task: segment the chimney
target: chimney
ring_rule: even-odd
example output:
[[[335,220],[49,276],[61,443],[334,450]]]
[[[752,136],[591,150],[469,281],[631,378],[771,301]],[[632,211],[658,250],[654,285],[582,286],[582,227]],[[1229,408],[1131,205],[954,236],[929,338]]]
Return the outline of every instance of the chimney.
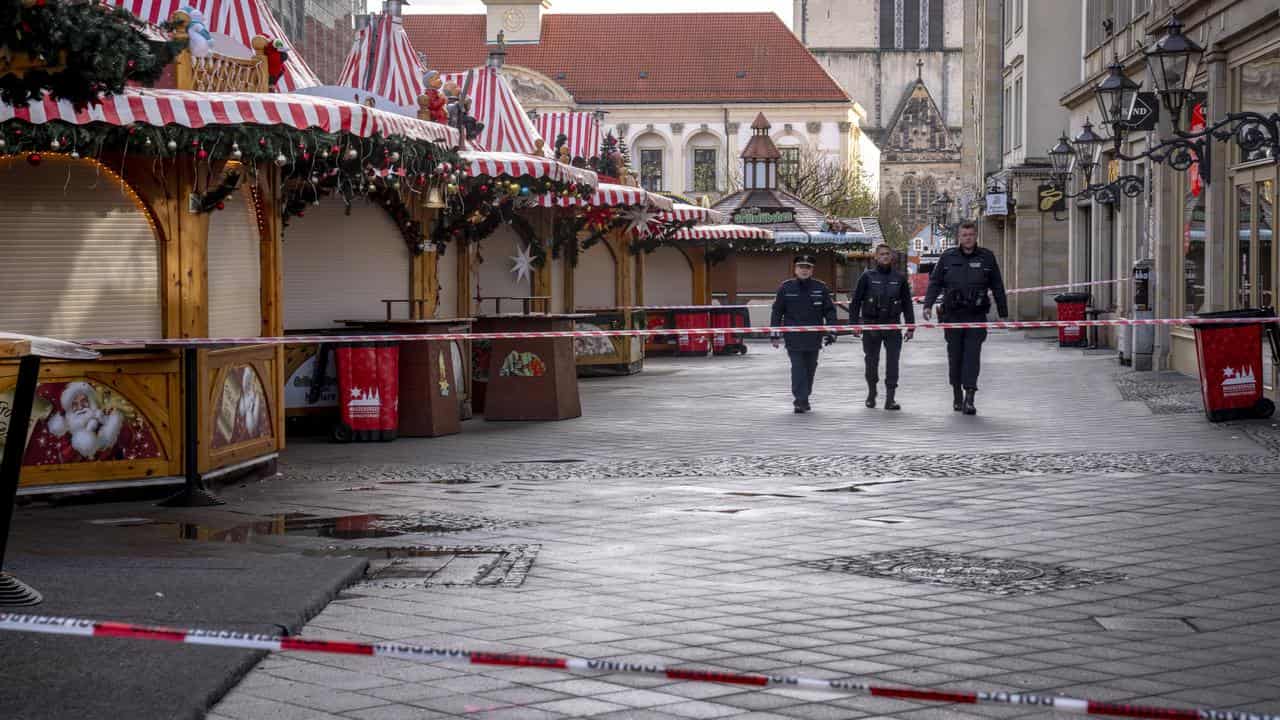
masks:
[[[507,53],[505,47],[505,31],[499,31],[497,35],[496,46],[489,51],[487,65],[496,70],[501,70],[505,63]]]

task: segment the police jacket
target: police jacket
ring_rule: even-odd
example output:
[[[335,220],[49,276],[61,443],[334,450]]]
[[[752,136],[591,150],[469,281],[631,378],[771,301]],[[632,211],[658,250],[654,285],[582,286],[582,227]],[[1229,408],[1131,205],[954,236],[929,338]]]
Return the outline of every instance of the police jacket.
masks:
[[[877,266],[865,271],[859,279],[850,302],[850,319],[852,323],[878,324],[891,323],[900,323],[905,316],[906,323],[914,324],[915,320],[909,284],[905,276],[891,268],[882,268]]]
[[[837,323],[837,314],[830,288],[823,282],[814,278],[803,280],[792,278],[782,283],[777,292],[772,308],[770,325],[774,327],[782,326],[833,325]],[[785,333],[784,337],[787,350],[820,350],[823,333]]]
[[[994,253],[985,248],[975,247],[971,253],[965,253],[960,247],[952,247],[943,252],[930,276],[929,284],[924,299],[924,307],[929,307],[941,297],[943,314],[952,317],[966,316],[970,317],[985,316],[990,307],[993,295],[999,317],[1004,318],[1008,316],[1007,298],[1000,272]]]

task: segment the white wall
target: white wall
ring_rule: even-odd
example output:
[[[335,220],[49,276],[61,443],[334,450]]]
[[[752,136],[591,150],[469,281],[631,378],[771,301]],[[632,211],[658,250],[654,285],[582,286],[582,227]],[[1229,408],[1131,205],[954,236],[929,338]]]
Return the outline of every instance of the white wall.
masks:
[[[599,242],[579,254],[578,263],[574,273],[574,299],[576,308],[604,308],[616,306],[616,265],[612,252],[603,242]]]

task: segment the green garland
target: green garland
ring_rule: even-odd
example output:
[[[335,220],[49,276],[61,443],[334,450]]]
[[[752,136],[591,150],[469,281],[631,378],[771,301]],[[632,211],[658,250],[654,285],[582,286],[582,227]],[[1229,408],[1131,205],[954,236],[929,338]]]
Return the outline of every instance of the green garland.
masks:
[[[93,1],[75,2],[64,0],[0,0],[0,48],[36,64],[14,67],[0,78],[0,100],[17,107],[42,98],[47,92],[55,98],[71,102],[78,110],[99,102],[99,95],[122,92],[127,82],[152,85],[186,44],[179,41],[151,41],[143,34],[145,25],[127,10]]]

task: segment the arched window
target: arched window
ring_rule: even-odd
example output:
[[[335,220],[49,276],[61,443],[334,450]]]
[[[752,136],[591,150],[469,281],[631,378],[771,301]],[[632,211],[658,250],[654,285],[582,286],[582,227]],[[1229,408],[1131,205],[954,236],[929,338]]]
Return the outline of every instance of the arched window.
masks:
[[[693,192],[706,192],[713,193],[719,191],[719,178],[721,142],[714,134],[702,132],[690,138],[686,155],[690,163],[687,188]]]
[[[917,187],[915,175],[908,175],[903,180],[900,187],[902,202],[902,214],[904,229],[913,233],[918,227],[917,218],[919,207],[919,199],[917,195]]]
[[[637,137],[632,146],[637,154],[639,162],[640,181],[643,188],[655,192],[665,190],[664,174],[666,150],[666,142],[664,138],[656,133],[646,133]]]

